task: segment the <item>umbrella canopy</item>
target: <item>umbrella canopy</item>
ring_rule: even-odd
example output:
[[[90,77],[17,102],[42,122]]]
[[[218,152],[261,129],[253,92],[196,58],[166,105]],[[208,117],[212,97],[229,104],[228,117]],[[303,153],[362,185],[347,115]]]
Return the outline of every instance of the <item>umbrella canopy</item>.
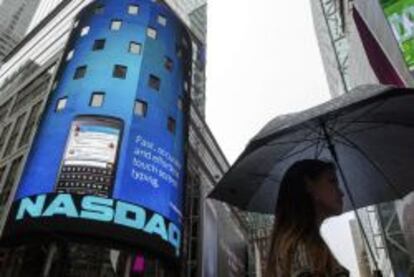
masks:
[[[414,190],[414,90],[380,86],[363,86],[355,89],[347,94],[305,111],[277,117],[266,125],[249,143],[244,151],[214,189],[210,197],[226,202],[248,211],[264,213],[274,213],[280,182],[286,170],[295,162],[302,159],[315,158],[325,160],[333,160],[332,151],[336,152],[338,160],[348,184],[346,189],[342,183],[344,194],[344,211],[401,198]]]

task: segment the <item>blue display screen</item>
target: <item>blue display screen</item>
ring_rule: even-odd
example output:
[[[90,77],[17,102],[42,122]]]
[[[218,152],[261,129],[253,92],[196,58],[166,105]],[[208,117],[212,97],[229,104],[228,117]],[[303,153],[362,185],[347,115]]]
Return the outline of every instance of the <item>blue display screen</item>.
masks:
[[[191,56],[191,48],[176,50],[189,36],[183,25],[168,7],[148,0],[120,1],[109,0],[97,2],[105,7],[104,12],[95,13],[96,3],[90,5],[81,12],[64,54],[72,53],[70,60],[62,60],[56,80],[57,85],[52,92],[25,166],[10,214],[6,234],[11,238],[45,232],[62,232],[131,245],[162,255],[178,257],[180,253],[183,218],[182,208],[185,171],[185,146],[187,137],[186,102]],[[128,14],[128,3],[141,6],[137,15]],[[97,52],[93,47],[97,40],[105,40],[105,48]],[[147,36],[148,25],[158,32],[156,38]],[[122,22],[121,27],[116,30],[111,29],[114,18]],[[142,47],[140,53],[130,51],[131,42]],[[157,20],[160,13],[165,19],[161,26]],[[117,72],[119,68],[123,69],[121,78]],[[166,56],[169,67],[165,66]],[[89,30],[85,36],[85,26]]]

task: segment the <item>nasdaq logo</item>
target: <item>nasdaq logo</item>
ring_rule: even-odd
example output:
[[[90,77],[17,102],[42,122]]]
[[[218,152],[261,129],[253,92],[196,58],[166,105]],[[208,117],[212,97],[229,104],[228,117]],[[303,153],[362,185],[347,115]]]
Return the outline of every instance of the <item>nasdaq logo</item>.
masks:
[[[112,199],[93,196],[85,196],[81,197],[80,205],[74,200],[72,195],[68,194],[58,194],[56,195],[39,195],[35,197],[29,197],[21,199],[18,207],[15,219],[18,221],[28,218],[41,218],[59,216],[104,222],[120,225],[145,232],[149,234],[157,235],[174,247],[178,257],[181,241],[181,230],[173,223],[168,221],[162,216],[156,213],[151,214],[145,209],[136,205]]]

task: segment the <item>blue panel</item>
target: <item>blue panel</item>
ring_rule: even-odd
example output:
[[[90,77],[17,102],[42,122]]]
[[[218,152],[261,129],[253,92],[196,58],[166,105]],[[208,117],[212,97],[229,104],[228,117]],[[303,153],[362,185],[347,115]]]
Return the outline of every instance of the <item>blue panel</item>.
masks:
[[[28,159],[15,200],[16,211],[23,199],[43,194],[93,195],[139,206],[152,213],[161,215],[166,221],[171,222],[181,230],[182,220],[182,201],[185,167],[185,149],[187,129],[186,107],[179,108],[179,102],[188,103],[188,95],[184,83],[190,87],[190,67],[192,54],[189,34],[177,17],[167,6],[147,0],[109,0],[92,3],[78,15],[78,23],[73,32],[66,48],[66,55],[73,50],[73,57],[68,61],[62,60],[57,79],[57,85],[52,92]],[[141,116],[134,113],[135,100],[146,101],[146,116]],[[102,106],[95,107],[90,105],[93,92],[104,94]],[[115,65],[125,66],[127,70],[125,78],[114,78],[113,73]],[[150,74],[160,79],[160,89],[156,90],[149,85]],[[130,42],[141,43],[141,53],[129,53]],[[75,71],[82,66],[87,66],[84,78],[74,79]],[[128,7],[131,3],[139,6],[138,15],[128,15]],[[94,41],[99,39],[105,39],[104,49],[93,50]],[[112,20],[122,20],[122,27],[116,31],[110,29]],[[67,97],[66,107],[56,112],[59,99]],[[149,26],[158,32],[155,40],[146,34]],[[172,71],[165,67],[166,56],[172,61]],[[166,18],[166,26],[157,22],[160,15]],[[95,12],[100,4],[104,7],[102,13]],[[88,25],[89,31],[85,36],[80,34]]]

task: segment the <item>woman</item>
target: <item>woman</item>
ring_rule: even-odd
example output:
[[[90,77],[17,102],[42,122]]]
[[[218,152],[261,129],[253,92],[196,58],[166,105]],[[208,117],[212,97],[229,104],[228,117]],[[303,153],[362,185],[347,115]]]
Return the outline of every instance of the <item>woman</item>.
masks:
[[[320,234],[320,227],[325,218],[341,214],[342,210],[342,199],[344,195],[338,186],[335,164],[318,160],[303,160],[295,163],[286,171],[281,183],[275,213],[275,219],[266,277],[320,277],[338,277],[349,276],[349,271],[339,264],[324,241]]]

